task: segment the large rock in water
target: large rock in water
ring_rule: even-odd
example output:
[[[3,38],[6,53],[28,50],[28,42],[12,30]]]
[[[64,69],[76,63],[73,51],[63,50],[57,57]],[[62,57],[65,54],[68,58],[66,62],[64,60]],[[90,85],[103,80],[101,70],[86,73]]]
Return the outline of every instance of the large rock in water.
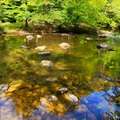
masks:
[[[53,63],[51,61],[47,60],[42,60],[40,64],[44,67],[52,67],[53,65]]]
[[[97,45],[98,50],[99,49],[102,48],[107,49],[108,47],[109,46],[105,43],[101,43]]]
[[[63,43],[65,42],[62,43],[58,45],[63,49],[67,49],[71,46],[67,43]]]
[[[105,43],[101,43],[96,46],[98,49],[105,50],[114,51],[114,49],[109,46],[109,45]]]

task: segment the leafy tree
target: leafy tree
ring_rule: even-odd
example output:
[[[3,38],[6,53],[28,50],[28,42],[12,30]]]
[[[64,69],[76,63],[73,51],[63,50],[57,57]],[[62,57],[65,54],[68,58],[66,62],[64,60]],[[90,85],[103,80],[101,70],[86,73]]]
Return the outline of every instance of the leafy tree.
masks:
[[[118,26],[120,26],[120,4],[119,6],[120,0],[109,0],[107,4],[107,8],[106,12],[108,17],[110,18],[110,25],[112,29],[114,29]]]
[[[84,23],[94,28],[95,28],[99,29],[102,25],[109,24],[113,30],[114,29],[120,24],[120,8],[119,6],[120,0],[86,0],[88,1],[82,0],[33,0],[2,0],[0,1],[1,7],[0,5],[1,10],[0,15],[1,21],[8,22],[6,21],[13,22],[23,22],[24,20],[25,26],[26,27],[28,27],[28,23],[31,19],[31,22],[33,22],[37,23],[46,21],[44,22],[53,23],[51,24],[57,23],[57,25],[67,24],[71,25],[75,25],[79,26],[80,23]]]

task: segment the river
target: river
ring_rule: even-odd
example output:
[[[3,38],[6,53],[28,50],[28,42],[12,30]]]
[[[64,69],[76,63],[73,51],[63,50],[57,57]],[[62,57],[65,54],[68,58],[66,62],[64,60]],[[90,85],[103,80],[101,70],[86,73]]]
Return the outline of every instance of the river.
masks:
[[[26,42],[26,36],[13,36],[7,35],[0,38],[0,103],[0,120],[109,120],[118,119],[120,114],[120,109],[116,102],[116,96],[119,98],[116,94],[120,94],[115,92],[115,89],[120,92],[119,83],[115,81],[119,79],[119,74],[115,67],[114,61],[112,61],[113,57],[117,54],[117,51],[98,50],[96,46],[100,43],[105,43],[110,44],[110,40],[104,39],[98,39],[98,35],[88,35],[84,34],[80,35],[53,34],[45,34],[41,36],[36,43],[36,36],[34,35],[34,40]],[[44,55],[37,54],[41,51],[34,49],[38,46],[46,46],[44,52],[48,52],[50,54]],[[48,60],[52,62],[52,67],[45,67],[41,66],[41,60]],[[64,42],[70,44],[70,48],[65,50],[65,49],[60,48],[59,44]],[[118,46],[111,45],[117,50]],[[62,92],[59,90],[64,89]],[[85,39],[87,38],[93,38],[91,39]]]

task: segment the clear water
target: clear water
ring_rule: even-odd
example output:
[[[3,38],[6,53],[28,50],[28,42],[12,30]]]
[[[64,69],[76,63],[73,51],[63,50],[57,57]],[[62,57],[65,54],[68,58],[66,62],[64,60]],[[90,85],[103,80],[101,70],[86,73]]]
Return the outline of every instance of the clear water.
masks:
[[[110,65],[106,64],[107,62],[116,51],[99,51],[96,47],[96,45],[102,42],[106,42],[109,43],[109,41],[103,40],[102,41],[97,39],[97,36],[93,35],[80,35],[62,36],[59,34],[47,34],[41,37],[36,44],[36,38],[32,41],[29,42],[29,46],[26,42],[25,36],[19,37],[6,35],[5,37],[1,37],[0,48],[0,111],[0,120],[108,120],[113,118],[116,110],[117,109],[115,103],[112,99],[115,95],[113,92],[113,90],[115,83],[106,80],[98,77],[99,74],[116,79],[118,77],[114,68],[114,66],[110,67]],[[47,46],[45,51],[50,52],[50,56],[41,56],[36,53],[40,52],[34,49],[37,46],[43,46],[43,45]],[[53,67],[49,68],[45,68],[40,65],[41,60],[49,60],[53,63]],[[68,50],[64,50],[58,46],[61,42],[66,42],[70,44],[70,48]],[[73,101],[68,98],[68,94],[74,94],[78,99],[78,103],[74,103]],[[65,87],[69,90],[62,94],[58,92],[61,87]],[[50,96],[54,94],[57,98],[57,100],[49,101]],[[56,78],[56,81],[47,81],[48,78]],[[91,37],[95,39],[87,41],[85,37]],[[28,47],[25,49],[19,47],[23,45]],[[112,112],[113,117],[109,118]]]

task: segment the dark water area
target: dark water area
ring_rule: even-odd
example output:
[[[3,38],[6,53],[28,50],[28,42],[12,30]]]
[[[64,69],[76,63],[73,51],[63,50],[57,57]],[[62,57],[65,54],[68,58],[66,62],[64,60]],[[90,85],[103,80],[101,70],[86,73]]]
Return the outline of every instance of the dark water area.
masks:
[[[13,36],[7,35],[0,38],[0,103],[0,120],[114,120],[119,120],[120,111],[119,104],[115,103],[119,100],[120,90],[119,86],[119,82],[115,82],[120,79],[119,72],[119,64],[117,69],[113,58],[118,55],[117,51],[98,50],[96,46],[100,43],[106,43],[110,45],[115,49],[119,50],[119,46],[116,46],[110,43],[110,40],[105,39],[98,39],[98,35],[88,35],[84,34],[80,35],[53,34],[52,34],[45,34],[40,37],[37,42],[35,34],[33,40],[26,42],[26,36]],[[43,51],[35,49],[38,46],[46,46],[45,52],[50,53],[45,55],[37,54]],[[70,49],[63,49],[58,45],[63,42],[70,44]],[[41,65],[41,61],[48,60],[52,63],[50,67],[45,67]],[[89,37],[93,39],[85,39]]]

